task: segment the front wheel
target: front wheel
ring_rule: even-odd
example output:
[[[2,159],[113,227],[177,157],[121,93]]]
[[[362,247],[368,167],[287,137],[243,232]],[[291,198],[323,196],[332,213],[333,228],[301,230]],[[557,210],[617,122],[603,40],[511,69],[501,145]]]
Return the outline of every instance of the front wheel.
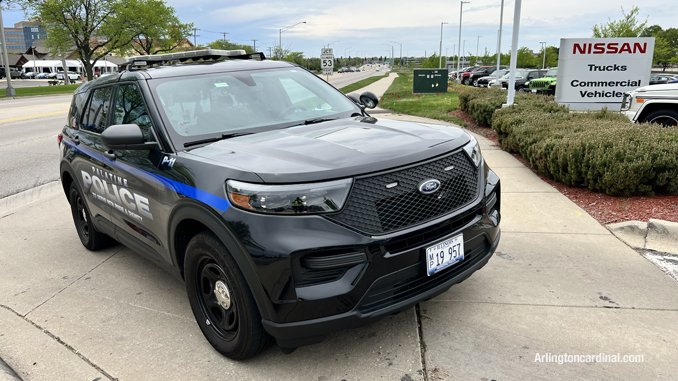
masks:
[[[678,126],[678,112],[673,110],[665,109],[652,112],[644,117],[642,122],[659,124],[666,127],[674,127]]]
[[[256,303],[245,279],[228,250],[212,232],[204,232],[196,235],[188,244],[185,262],[185,282],[190,304],[199,326],[208,342],[219,352],[233,360],[242,360],[256,355],[270,343],[270,337],[263,327]]]
[[[474,80],[473,82],[473,86],[475,87],[479,87],[479,85],[478,80]]]

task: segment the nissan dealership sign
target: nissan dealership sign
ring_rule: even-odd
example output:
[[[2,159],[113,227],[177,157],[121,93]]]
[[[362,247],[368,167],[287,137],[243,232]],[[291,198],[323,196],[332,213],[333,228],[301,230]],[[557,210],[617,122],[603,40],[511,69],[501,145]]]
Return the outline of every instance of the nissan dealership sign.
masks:
[[[568,104],[572,110],[600,109],[604,107],[611,109],[619,109],[624,92],[648,85],[651,71],[655,39],[651,37],[645,38],[597,38],[575,39],[561,39],[560,44],[558,73],[556,91],[556,102],[563,104]]]

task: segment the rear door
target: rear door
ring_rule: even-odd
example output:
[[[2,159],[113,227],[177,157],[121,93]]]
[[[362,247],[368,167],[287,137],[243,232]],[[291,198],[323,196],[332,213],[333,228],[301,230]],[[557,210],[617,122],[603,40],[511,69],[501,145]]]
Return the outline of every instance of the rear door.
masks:
[[[110,184],[112,180],[110,173],[105,171],[102,153],[103,149],[99,135],[107,125],[110,114],[110,106],[112,89],[110,86],[89,90],[84,108],[80,113],[79,120],[75,118],[71,121],[70,132],[63,141],[74,149],[69,159],[81,192],[86,201],[95,224],[98,229],[108,234],[114,234],[113,225],[109,222],[111,208],[109,204],[110,194]],[[73,108],[83,101],[75,100]]]

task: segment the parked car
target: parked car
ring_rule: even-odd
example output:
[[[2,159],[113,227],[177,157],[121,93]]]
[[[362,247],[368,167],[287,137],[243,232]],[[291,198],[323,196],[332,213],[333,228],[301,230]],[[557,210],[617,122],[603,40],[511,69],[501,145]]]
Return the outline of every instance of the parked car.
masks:
[[[273,337],[286,354],[303,345],[317,344],[332,332],[364,326],[440,295],[487,264],[500,242],[501,181],[484,160],[477,140],[462,129],[451,126],[373,118],[365,111],[378,105],[375,93],[345,95],[298,65],[286,61],[255,60],[243,51],[205,50],[143,57],[149,68],[136,68],[90,81],[75,91],[65,124],[59,137],[61,183],[71,209],[75,230],[84,248],[100,250],[117,240],[184,281],[190,307],[203,334],[216,351],[239,361],[264,350]],[[178,54],[183,59],[221,61],[171,64]]]
[[[533,79],[529,81],[528,86],[531,91],[535,93],[541,93],[555,95],[558,67],[548,69],[542,78],[537,79]]]
[[[32,72],[24,72],[26,73],[22,73],[22,78],[25,79],[30,79],[35,78],[38,73]]]
[[[477,87],[489,87],[491,86],[490,82],[498,79],[505,75],[508,71],[508,69],[499,69],[501,70],[496,70],[489,75],[487,76],[481,77],[477,79]]]
[[[69,80],[82,80],[82,76],[80,74],[70,71],[68,71],[68,76]],[[61,80],[65,79],[64,78],[63,71],[59,71],[61,72],[57,72],[56,79]]]
[[[677,79],[678,78],[674,75],[666,74],[652,74],[649,81],[649,85],[664,84],[668,83],[673,80]]]
[[[491,74],[498,69],[496,66],[482,66],[477,70],[470,72],[466,80],[467,82],[475,87],[479,87],[478,80],[480,78]],[[507,66],[500,66],[501,69],[507,69]]]
[[[17,79],[21,77],[21,73],[17,68],[11,67],[10,68],[10,78],[13,79]],[[6,76],[5,68],[4,67],[0,67],[0,78],[5,78]]]
[[[531,80],[543,77],[547,71],[543,69],[525,69],[521,70],[517,70],[515,80],[515,90],[520,91],[529,90],[529,88],[525,83]],[[502,80],[502,88],[508,89],[508,85],[509,79],[508,80],[509,72]]]
[[[483,67],[477,66],[478,67],[474,67],[470,70],[465,72],[462,72],[460,77],[461,79],[461,84],[466,85],[471,85],[471,81],[470,78],[472,74],[473,73],[487,67]]]
[[[672,84],[661,84],[644,86],[624,94],[621,107],[621,112],[634,122],[647,123],[655,123],[670,127],[674,127],[678,126],[678,83]]]
[[[451,75],[450,79],[456,79],[460,73],[464,73],[472,70],[476,68],[472,66],[471,67],[467,67],[463,68],[458,71],[453,71],[450,73]],[[449,74],[448,77],[450,76]]]

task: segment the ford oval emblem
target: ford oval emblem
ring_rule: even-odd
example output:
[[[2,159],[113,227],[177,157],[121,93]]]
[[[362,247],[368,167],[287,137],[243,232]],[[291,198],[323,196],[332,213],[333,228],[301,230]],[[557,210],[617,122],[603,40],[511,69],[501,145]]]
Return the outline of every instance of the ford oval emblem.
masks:
[[[439,190],[441,188],[441,184],[440,181],[433,179],[429,179],[423,181],[419,183],[418,188],[419,192],[423,194],[432,194]]]

